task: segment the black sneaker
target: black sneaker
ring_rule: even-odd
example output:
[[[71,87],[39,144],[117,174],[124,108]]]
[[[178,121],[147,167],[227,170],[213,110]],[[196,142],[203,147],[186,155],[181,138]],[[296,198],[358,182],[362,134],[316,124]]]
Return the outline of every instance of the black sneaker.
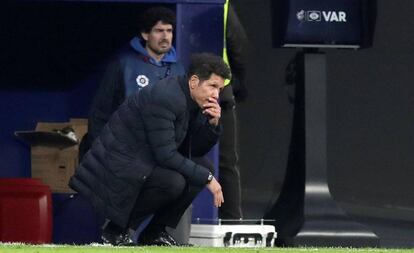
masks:
[[[114,246],[137,246],[137,244],[132,241],[128,232],[120,233],[115,233],[108,231],[104,229],[102,233],[101,239],[102,239],[104,243],[113,245]]]
[[[169,233],[165,232],[163,232],[167,235],[166,236],[170,241],[171,242],[175,245],[174,246],[187,247],[191,247],[195,246],[193,244],[185,243],[180,243],[175,240]]]
[[[180,244],[176,242],[174,238],[165,231],[161,231],[156,233],[147,233],[144,231],[140,236],[138,241],[138,245],[153,246],[181,246]]]

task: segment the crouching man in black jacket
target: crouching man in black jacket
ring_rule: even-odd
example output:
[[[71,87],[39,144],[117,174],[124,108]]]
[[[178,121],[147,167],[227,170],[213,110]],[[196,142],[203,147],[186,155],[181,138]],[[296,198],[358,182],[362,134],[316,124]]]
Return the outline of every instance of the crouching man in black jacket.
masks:
[[[230,70],[220,57],[210,54],[199,54],[192,57],[187,76],[165,78],[156,85],[148,86],[129,97],[114,113],[90,149],[85,155],[69,184],[76,191],[90,200],[97,212],[109,221],[102,231],[102,241],[115,245],[131,245],[132,242],[128,235],[128,228],[135,229],[147,216],[153,214],[152,220],[141,234],[138,244],[171,246],[178,245],[175,241],[165,230],[166,226],[175,227],[186,209],[198,193],[206,186],[213,195],[214,205],[219,208],[224,201],[221,187],[207,167],[195,163],[189,158],[206,154],[217,143],[221,129],[220,121],[221,109],[218,102],[219,94],[224,86],[224,80],[230,78]],[[182,148],[186,142],[190,146]]]

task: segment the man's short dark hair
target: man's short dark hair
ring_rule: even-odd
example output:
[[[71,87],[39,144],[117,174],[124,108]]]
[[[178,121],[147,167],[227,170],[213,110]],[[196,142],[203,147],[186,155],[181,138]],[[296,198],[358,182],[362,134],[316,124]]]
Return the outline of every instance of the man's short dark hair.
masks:
[[[188,72],[188,76],[190,77],[194,75],[198,76],[201,81],[208,80],[213,73],[225,79],[230,79],[231,75],[230,69],[227,64],[223,61],[222,57],[209,53],[201,53],[199,54],[195,54],[191,56],[191,61]]]
[[[152,7],[144,11],[140,17],[140,21],[139,25],[140,29],[140,32],[149,33],[154,26],[160,21],[165,24],[169,24],[173,26],[173,28],[175,27],[176,23],[176,16],[174,12],[170,9],[162,6],[155,6],[157,7]]]

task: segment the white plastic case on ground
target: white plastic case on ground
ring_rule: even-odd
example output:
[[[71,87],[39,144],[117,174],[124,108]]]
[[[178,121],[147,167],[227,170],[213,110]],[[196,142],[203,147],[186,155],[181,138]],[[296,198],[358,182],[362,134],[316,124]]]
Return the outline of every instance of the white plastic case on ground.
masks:
[[[192,224],[190,234],[189,243],[197,246],[220,247],[272,247],[277,234],[274,226],[270,225],[222,225],[200,224]]]

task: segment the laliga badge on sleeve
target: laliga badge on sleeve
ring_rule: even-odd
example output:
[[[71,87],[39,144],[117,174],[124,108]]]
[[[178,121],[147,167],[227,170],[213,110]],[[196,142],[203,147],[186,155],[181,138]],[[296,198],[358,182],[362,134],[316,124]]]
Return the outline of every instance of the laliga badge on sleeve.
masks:
[[[138,75],[136,79],[137,85],[142,88],[143,87],[147,86],[149,84],[149,80],[147,76],[143,75]]]

